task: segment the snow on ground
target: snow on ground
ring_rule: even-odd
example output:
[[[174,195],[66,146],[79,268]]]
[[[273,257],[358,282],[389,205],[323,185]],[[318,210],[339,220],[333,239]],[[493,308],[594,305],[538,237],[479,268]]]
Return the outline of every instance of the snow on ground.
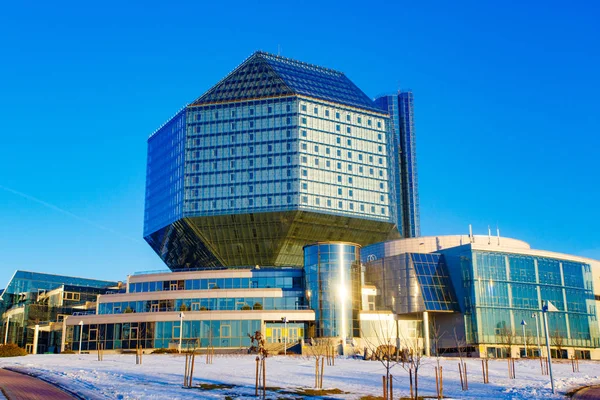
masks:
[[[236,385],[229,389],[203,390],[182,388],[185,356],[175,355],[145,355],[142,365],[135,365],[135,355],[106,354],[100,363],[95,354],[84,355],[30,355],[25,357],[0,359],[0,367],[7,367],[34,374],[71,390],[88,399],[194,399],[222,399],[228,396],[235,399],[254,398],[255,357],[250,355],[215,355],[213,364],[205,365],[205,357],[197,356],[193,383]],[[489,384],[482,384],[481,360],[477,359],[466,359],[469,378],[469,391],[461,391],[458,370],[458,358],[442,358],[444,381],[444,394],[447,398],[506,399],[563,398],[565,393],[577,387],[600,383],[600,363],[591,361],[580,361],[580,373],[573,373],[570,361],[553,362],[557,394],[552,395],[548,376],[541,376],[539,360],[516,360],[516,380],[508,379],[507,360],[489,360]],[[329,395],[328,398],[355,399],[369,395],[381,395],[381,383],[385,370],[380,362],[338,358],[335,366],[325,366],[324,389],[339,388],[347,394]],[[313,388],[315,363],[313,358],[297,356],[276,356],[267,358],[267,386],[288,389]],[[419,395],[435,396],[435,358],[427,358],[419,371]],[[395,396],[408,395],[408,374],[398,365],[392,369]],[[286,398],[286,394],[272,393],[270,398]],[[298,396],[289,395],[290,399]]]

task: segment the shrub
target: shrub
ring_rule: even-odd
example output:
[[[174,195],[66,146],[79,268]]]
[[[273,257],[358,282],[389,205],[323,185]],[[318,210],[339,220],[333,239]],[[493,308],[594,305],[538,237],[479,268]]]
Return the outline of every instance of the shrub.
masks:
[[[175,354],[179,352],[177,351],[179,350],[175,349],[159,348],[154,350],[153,350],[151,354]]]
[[[63,351],[59,354],[76,354],[76,352],[72,350],[66,350],[64,351]]]
[[[27,355],[27,351],[19,347],[15,344],[7,344],[5,345],[0,345],[0,357],[16,357],[23,356]]]

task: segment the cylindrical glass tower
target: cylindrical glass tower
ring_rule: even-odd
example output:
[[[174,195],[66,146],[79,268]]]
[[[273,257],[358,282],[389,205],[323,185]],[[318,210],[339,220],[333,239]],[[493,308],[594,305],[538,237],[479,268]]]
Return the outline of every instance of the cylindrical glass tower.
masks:
[[[304,247],[304,265],[306,280],[306,294],[309,305],[315,312],[315,334],[316,338],[333,337],[343,339],[346,344],[354,337],[360,336],[359,311],[361,307],[360,284],[360,245],[342,242],[320,242]]]

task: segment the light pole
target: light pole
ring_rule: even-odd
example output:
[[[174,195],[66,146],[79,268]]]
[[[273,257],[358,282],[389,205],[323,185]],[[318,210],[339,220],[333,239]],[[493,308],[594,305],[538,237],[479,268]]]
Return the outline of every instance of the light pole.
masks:
[[[79,347],[78,354],[81,354],[82,343],[83,331],[84,322],[82,321],[79,322],[80,329],[79,336]]]
[[[548,301],[546,301],[542,308],[542,310],[544,321],[545,332],[546,344],[548,360],[548,366],[550,379],[551,381],[552,393],[555,394],[555,390],[553,377],[552,364],[549,335],[548,323],[547,312],[558,311],[557,308]]]
[[[523,330],[523,340],[525,352],[525,357],[523,358],[527,358],[527,347],[526,338],[525,327],[527,324],[525,320],[523,319],[521,322],[521,323]]]
[[[287,355],[287,321],[288,323],[287,317],[282,317],[281,319],[284,324],[284,355]]]
[[[185,316],[183,312],[181,312],[180,315],[180,331],[178,348],[178,352],[181,353],[182,347],[183,328],[183,319]]]
[[[10,316],[7,317],[6,329],[4,341],[5,346],[7,344],[9,331]]]
[[[542,358],[540,341],[539,332],[539,323],[538,314],[537,312],[532,314],[532,318],[534,318],[536,323],[536,332],[538,351],[538,357]]]

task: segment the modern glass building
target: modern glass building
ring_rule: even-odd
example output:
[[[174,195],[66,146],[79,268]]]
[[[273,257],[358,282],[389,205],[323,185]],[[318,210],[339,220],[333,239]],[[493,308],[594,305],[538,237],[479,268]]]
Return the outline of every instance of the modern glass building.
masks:
[[[389,141],[390,147],[390,161],[393,166],[391,172],[395,188],[393,195],[395,199],[397,224],[399,231],[403,237],[408,238],[420,236],[420,221],[416,148],[416,138],[414,118],[414,101],[412,91],[401,91],[396,94],[381,96],[375,99],[375,103],[391,116],[393,139]]]
[[[17,270],[9,282],[0,299],[0,313],[2,324],[2,343],[14,343],[26,349],[30,352],[45,351],[57,352],[60,347],[62,318],[75,312],[85,312],[86,302],[95,302],[97,296],[112,290],[117,290],[118,282],[107,281]]]
[[[296,344],[305,337],[309,329],[313,330],[314,312],[308,308],[305,296],[304,272],[299,268],[261,268],[247,269],[230,269],[138,274],[129,277],[126,292],[98,296],[97,315],[77,315],[68,317],[66,321],[67,327],[63,348],[79,351],[79,342],[83,351],[95,350],[100,343],[108,350],[132,349],[139,345],[145,348],[178,348],[181,340],[182,348],[215,347],[241,350],[250,346],[249,334],[259,331],[264,332],[269,349],[283,349],[283,343]]]
[[[389,150],[391,124],[387,112],[380,108],[341,72],[258,51],[203,95],[187,106],[149,138],[144,237],[170,269],[209,268],[262,265],[302,267],[302,246],[315,241],[346,241],[368,244],[399,236],[396,228],[395,183],[392,178]]]
[[[389,310],[399,316],[422,316],[424,341],[428,343],[431,336],[430,327],[433,323],[440,332],[455,332],[464,339],[469,352],[494,357],[523,355],[526,343],[529,355],[538,354],[538,331],[540,344],[545,345],[542,321],[542,305],[549,300],[559,311],[547,313],[553,357],[566,358],[575,355],[581,358],[599,358],[600,336],[597,315],[597,297],[594,293],[594,269],[599,275],[600,265],[598,261],[565,254],[531,249],[527,243],[513,239],[487,236],[456,236],[404,239],[367,246],[362,249],[362,258],[365,268],[365,283],[376,287],[376,308]],[[440,348],[451,353],[456,351],[456,343],[451,333],[439,341]],[[432,346],[426,344],[426,351]]]

